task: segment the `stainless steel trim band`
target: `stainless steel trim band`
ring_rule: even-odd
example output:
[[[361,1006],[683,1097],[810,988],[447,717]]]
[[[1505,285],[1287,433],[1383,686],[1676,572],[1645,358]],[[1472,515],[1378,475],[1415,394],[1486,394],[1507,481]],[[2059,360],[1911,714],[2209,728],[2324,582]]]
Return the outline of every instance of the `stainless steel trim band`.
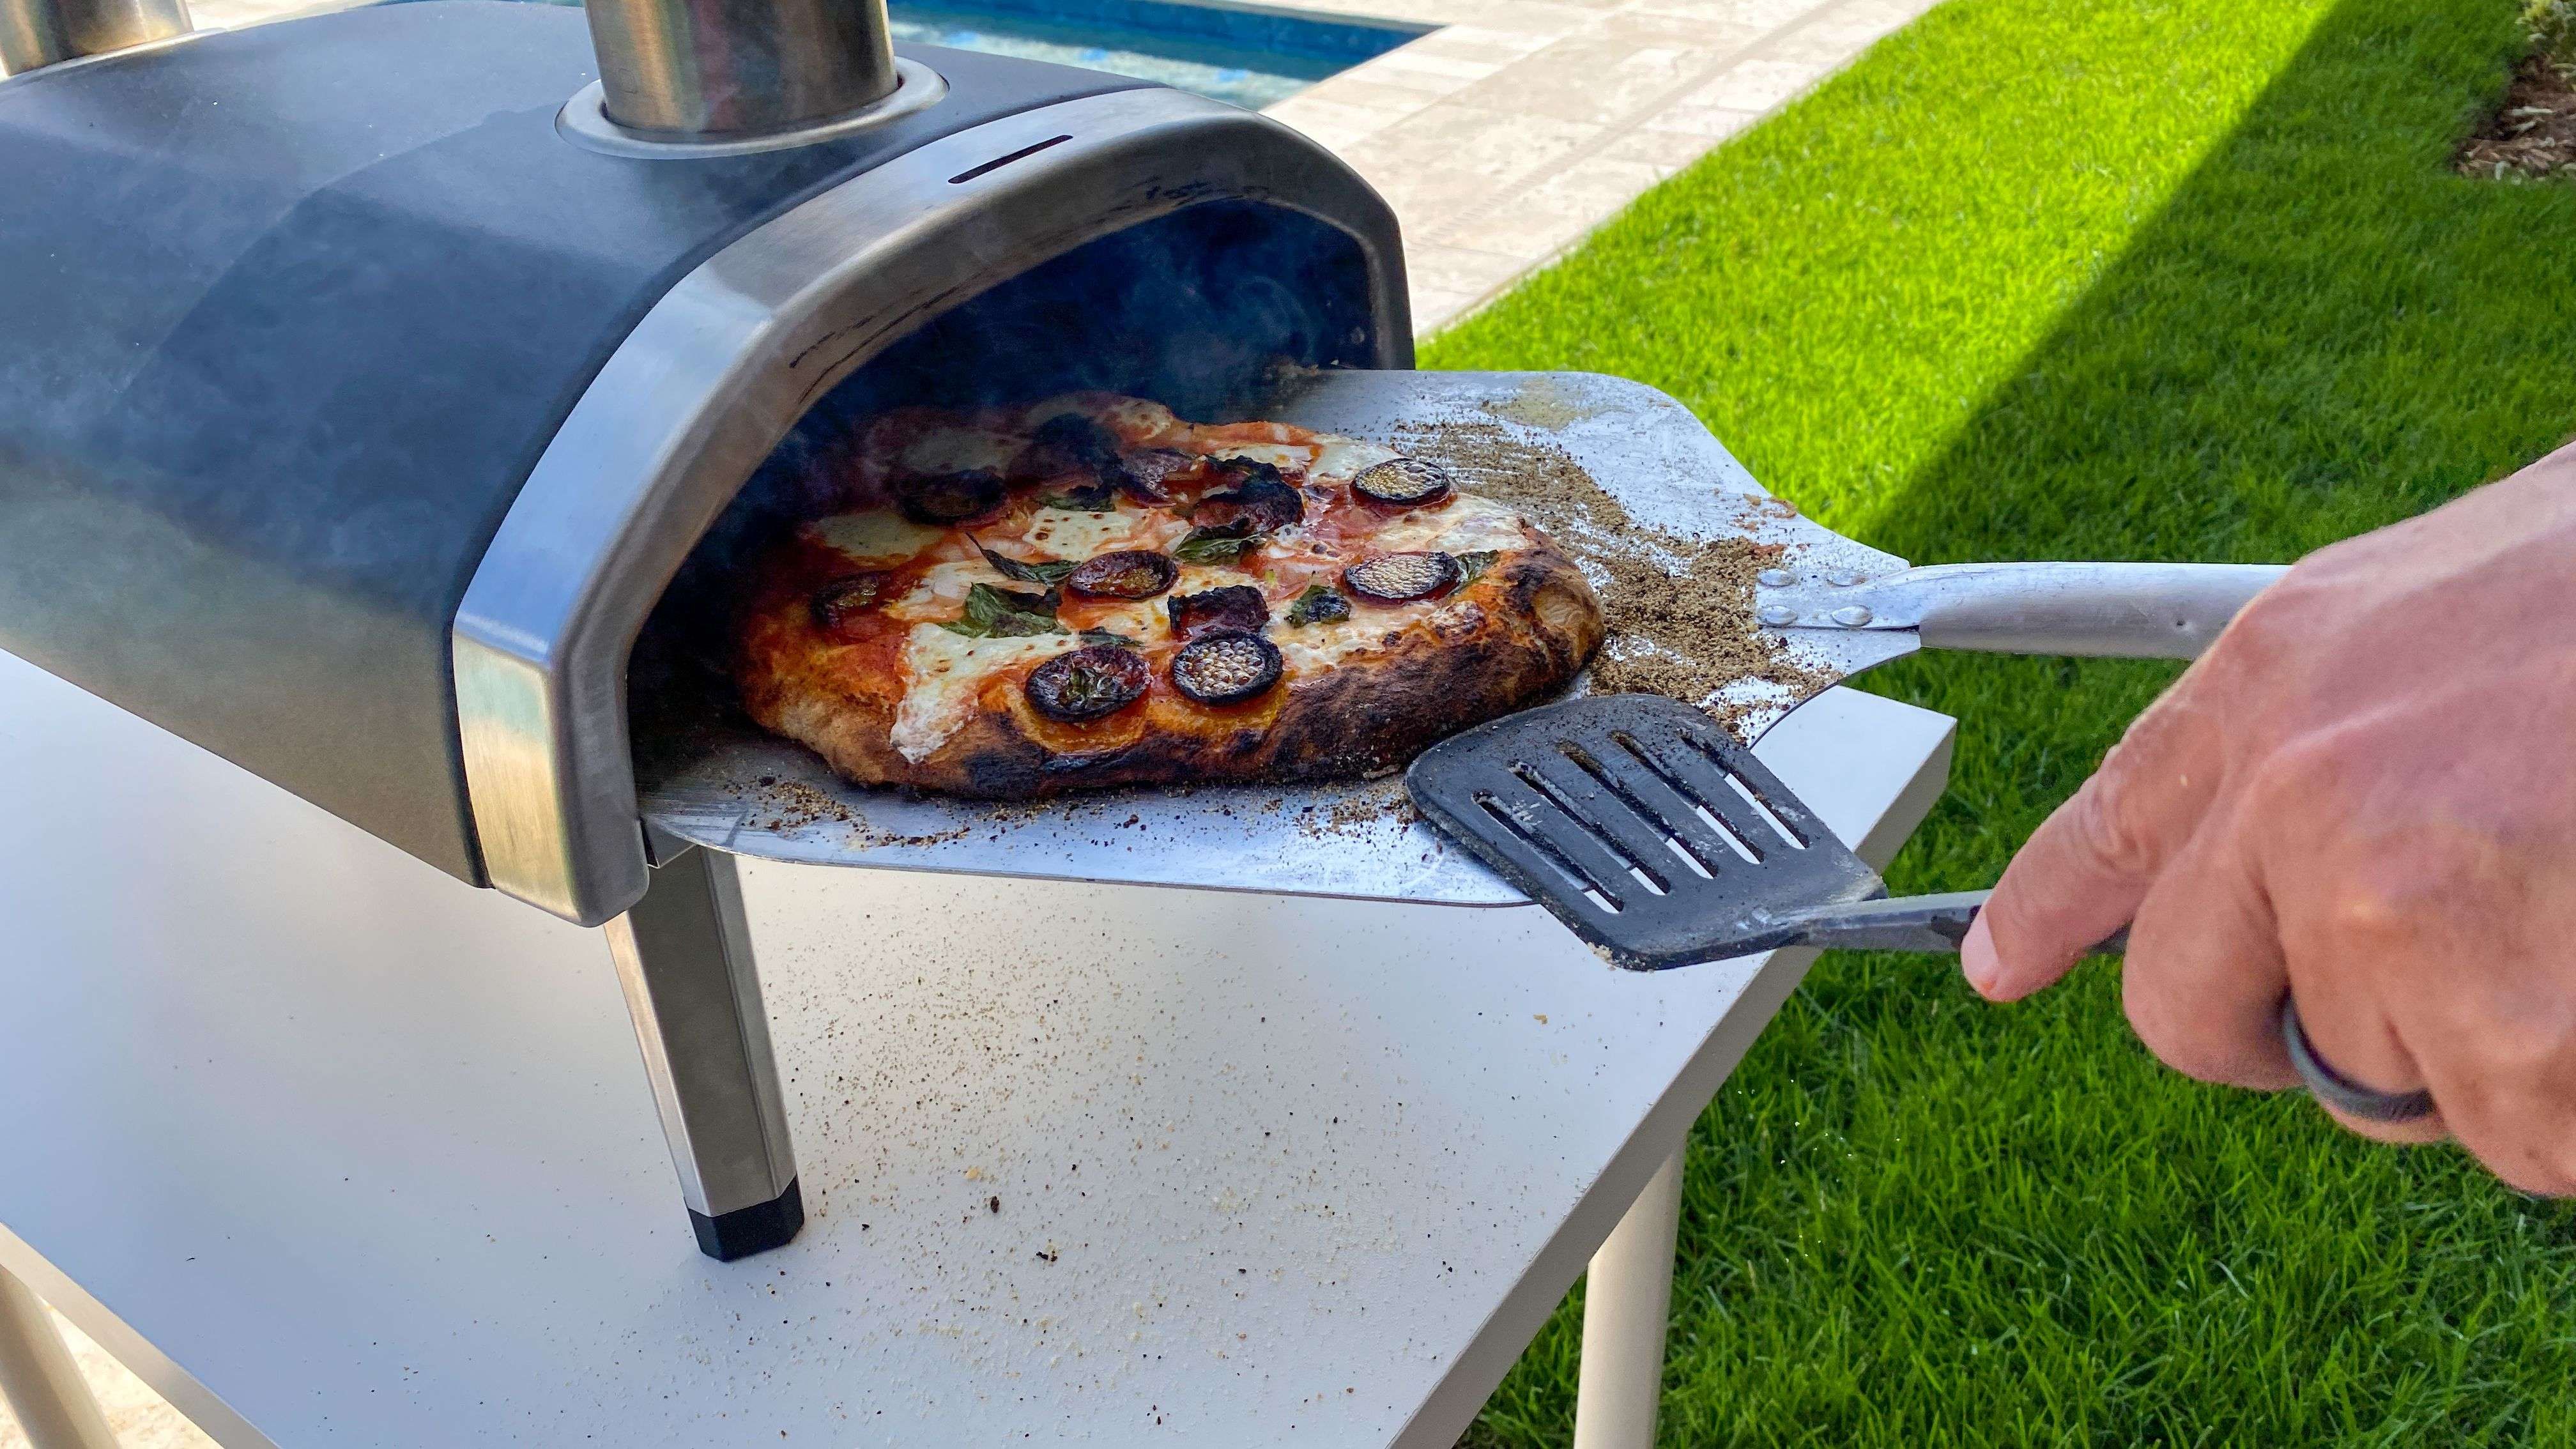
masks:
[[[1393,213],[1354,172],[1292,131],[1247,111],[1173,91],[1136,89],[1034,110],[937,140],[811,200],[730,245],[671,288],[609,359],[531,472],[469,585],[453,627],[455,680],[469,793],[486,875],[503,892],[586,926],[614,917],[642,895],[647,877],[626,717],[626,661],[648,612],[694,544],[793,423],[837,380],[933,316],[1082,243],[1203,201],[1233,198],[1274,203],[1318,218],[1354,238],[1368,266],[1379,366],[1409,367],[1412,341]],[[978,168],[1064,134],[1072,138],[980,174]]]

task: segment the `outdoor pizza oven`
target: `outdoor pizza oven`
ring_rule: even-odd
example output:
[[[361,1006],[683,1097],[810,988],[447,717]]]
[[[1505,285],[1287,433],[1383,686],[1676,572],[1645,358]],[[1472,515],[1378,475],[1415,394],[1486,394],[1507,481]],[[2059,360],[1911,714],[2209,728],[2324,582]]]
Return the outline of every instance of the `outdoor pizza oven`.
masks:
[[[175,0],[0,0],[0,267],[0,647],[178,734],[451,874],[588,926],[606,923],[702,1247],[723,1258],[785,1242],[803,1217],[736,888],[725,857],[647,827],[639,806],[629,664],[658,602],[774,523],[799,460],[834,446],[846,419],[890,402],[978,403],[1091,386],[1155,397],[1201,417],[1241,406],[1282,369],[1408,368],[1412,350],[1396,225],[1384,202],[1330,154],[1252,112],[1112,76],[959,51],[890,48],[881,0],[592,0],[589,10],[464,0],[367,6],[234,32],[191,33]],[[662,653],[687,660],[685,609]]]

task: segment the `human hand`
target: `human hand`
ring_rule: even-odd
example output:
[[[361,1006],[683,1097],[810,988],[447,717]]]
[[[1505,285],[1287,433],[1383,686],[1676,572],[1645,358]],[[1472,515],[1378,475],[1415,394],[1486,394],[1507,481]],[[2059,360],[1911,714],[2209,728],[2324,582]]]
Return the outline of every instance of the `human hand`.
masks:
[[[2124,1006],[2138,1037],[2170,1066],[2204,1080],[2268,1089],[2297,1085],[2276,1021],[2291,996],[2317,1053],[2347,1078],[2383,1092],[2429,1089],[2436,1113],[2399,1124],[2336,1116],[2353,1131],[2392,1142],[2454,1137],[2506,1182],[2537,1194],[2576,1195],[2576,609],[2576,445],[2424,516],[2320,550],[2255,599],[2020,850],[1963,944],[1963,969],[1982,995],[2008,1002],[2055,983],[2089,946],[2129,921]]]

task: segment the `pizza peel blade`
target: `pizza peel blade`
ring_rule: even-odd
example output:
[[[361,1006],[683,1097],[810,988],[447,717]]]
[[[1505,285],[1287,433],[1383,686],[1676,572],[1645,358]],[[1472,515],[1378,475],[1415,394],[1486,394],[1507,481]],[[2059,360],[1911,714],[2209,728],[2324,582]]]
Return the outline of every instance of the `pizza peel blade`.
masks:
[[[637,780],[648,852],[658,857],[694,845],[740,855],[813,864],[1470,905],[1522,905],[1530,896],[1417,815],[1398,780],[1107,791],[1024,805],[870,790],[839,779],[811,751],[758,729],[720,697],[658,713],[673,721],[637,738]],[[1521,449],[1565,457],[1625,515],[1626,528],[1563,527],[1559,540],[1578,561],[1618,550],[1666,560],[1690,542],[1736,537],[1774,546],[1786,588],[1835,591],[1905,579],[1906,561],[1835,534],[1768,494],[1686,407],[1646,385],[1593,373],[1283,372],[1272,391],[1235,411],[1235,419],[1266,418],[1396,446],[1445,463],[1474,491]],[[1740,680],[1697,702],[1722,711],[1748,741],[1838,681],[1912,652],[1927,642],[1923,627],[1846,627],[1818,600],[1756,598],[1794,611],[1776,634],[1799,669],[1796,687]],[[1588,693],[1588,675],[1568,693]]]

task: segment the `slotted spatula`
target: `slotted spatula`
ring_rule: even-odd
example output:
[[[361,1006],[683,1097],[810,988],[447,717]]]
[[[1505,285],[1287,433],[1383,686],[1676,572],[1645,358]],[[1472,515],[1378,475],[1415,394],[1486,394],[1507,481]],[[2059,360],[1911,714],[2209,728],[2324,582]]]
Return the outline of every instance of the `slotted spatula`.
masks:
[[[1883,882],[1753,755],[1696,708],[1657,695],[1619,694],[1581,698],[1513,715],[1461,733],[1423,752],[1407,770],[1406,786],[1416,807],[1619,967],[1654,971],[1791,946],[1955,952],[1988,891],[1886,899]]]

